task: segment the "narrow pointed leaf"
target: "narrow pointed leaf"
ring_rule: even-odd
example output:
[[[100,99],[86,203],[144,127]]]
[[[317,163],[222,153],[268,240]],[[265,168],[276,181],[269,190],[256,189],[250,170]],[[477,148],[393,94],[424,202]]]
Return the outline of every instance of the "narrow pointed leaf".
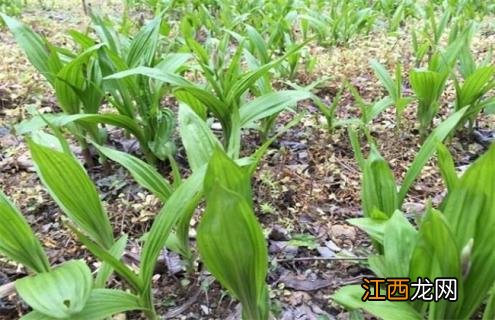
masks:
[[[439,143],[443,141],[457,125],[462,118],[466,111],[466,107],[451,115],[440,124],[438,126],[428,137],[420,149],[408,170],[405,176],[399,191],[398,202],[400,206],[402,204],[410,188],[421,172],[423,167],[434,153]]]
[[[197,170],[205,165],[209,160],[215,147],[221,147],[221,144],[203,120],[185,104],[179,104],[179,124],[180,132],[190,166],[193,171]]]
[[[138,183],[158,197],[164,204],[172,193],[172,187],[166,179],[158,173],[156,169],[145,162],[129,154],[94,143],[93,145],[103,154],[110,159],[118,163],[127,169]]]
[[[96,241],[105,248],[110,248],[113,243],[113,232],[107,215],[104,211],[95,186],[94,185],[80,163],[78,163],[72,155],[60,152],[37,144],[31,141],[27,141],[39,176],[51,195],[69,218]]]
[[[0,219],[3,223],[0,223],[0,253],[15,261],[24,265],[33,271],[38,273],[47,272],[50,270],[48,259],[39,241],[35,236],[22,214],[6,196],[0,189]]]
[[[113,271],[114,271],[113,267],[108,262],[103,262],[97,273],[94,283],[94,288],[104,288]],[[119,239],[117,240],[109,251],[109,253],[113,255],[116,259],[120,259],[124,252],[127,244],[128,236],[124,235]]]
[[[241,127],[245,127],[253,122],[270,116],[278,113],[291,106],[295,106],[301,100],[309,99],[313,96],[309,91],[303,90],[289,90],[287,91],[282,91],[269,93],[254,99],[241,107],[239,111],[240,113]]]
[[[51,64],[52,59],[49,57],[52,53],[48,48],[43,38],[29,28],[18,21],[0,12],[0,15],[14,36],[17,42],[24,51],[29,60],[33,65],[50,83],[54,82],[56,73],[58,72],[62,65],[57,65]]]
[[[192,207],[196,207],[200,199],[206,167],[197,170],[188,178],[174,191],[157,216],[154,221],[144,245],[141,255],[141,264],[140,276],[145,286],[151,286],[151,280],[156,261],[161,252],[172,229],[177,221],[189,213]]]

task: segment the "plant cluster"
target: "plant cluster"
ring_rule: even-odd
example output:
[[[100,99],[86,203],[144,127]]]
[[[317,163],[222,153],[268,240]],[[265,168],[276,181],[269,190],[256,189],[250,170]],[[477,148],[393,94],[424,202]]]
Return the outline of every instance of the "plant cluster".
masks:
[[[494,180],[495,146],[491,148],[459,178],[445,143],[458,129],[472,131],[481,112],[494,110],[495,69],[490,54],[481,62],[469,50],[478,25],[467,18],[482,18],[493,10],[493,5],[467,1],[428,1],[424,6],[412,1],[327,1],[291,0],[257,1],[218,0],[200,1],[126,1],[124,15],[119,22],[90,11],[91,24],[86,32],[67,30],[73,45],[57,46],[19,21],[0,5],[1,17],[34,67],[42,74],[55,93],[61,113],[36,114],[16,127],[16,132],[25,136],[38,176],[64,214],[65,225],[102,265],[93,273],[84,260],[72,260],[54,267],[19,209],[0,191],[0,249],[0,253],[27,268],[30,275],[15,281],[17,294],[33,309],[22,319],[103,319],[117,313],[139,309],[150,319],[158,319],[152,288],[153,271],[164,246],[180,255],[192,271],[197,259],[242,306],[243,319],[269,319],[268,254],[264,233],[255,215],[251,179],[262,156],[277,137],[299,121],[298,115],[282,129],[275,126],[279,113],[295,108],[300,101],[310,100],[326,118],[328,131],[347,127],[356,159],[362,171],[362,217],[349,221],[369,233],[377,254],[368,258],[370,269],[379,277],[451,276],[461,280],[458,303],[362,303],[359,286],[342,287],[332,299],[349,309],[362,309],[384,319],[469,318],[487,301],[485,319],[494,318],[495,260],[490,248],[495,220]],[[322,80],[304,86],[295,82],[300,69],[311,72],[317,61],[309,53],[314,43],[325,47],[348,44],[355,36],[372,33],[378,24],[385,22],[389,32],[396,33],[404,20],[420,18],[425,26],[413,35],[414,66],[399,61],[391,68],[373,59],[370,64],[384,89],[385,97],[368,103],[349,81],[344,82],[329,104],[315,93]],[[122,257],[129,240],[127,234],[116,234],[89,174],[69,147],[68,137],[80,143],[86,166],[114,161],[129,171],[135,181],[163,202],[148,232],[142,236],[138,267],[128,265]],[[422,146],[399,185],[388,162],[380,154],[369,125],[388,107],[395,107],[397,131],[401,130],[405,108],[415,107]],[[438,211],[428,204],[425,214],[412,224],[401,211],[403,202],[422,169],[435,153],[448,192]],[[109,147],[109,126],[116,127],[139,143],[141,154],[134,155]],[[346,91],[352,96],[361,116],[350,119],[338,119],[336,111]],[[253,154],[242,158],[243,134],[254,128],[260,133],[262,143]],[[456,95],[447,118],[435,125],[448,81],[452,80]],[[150,7],[154,17],[145,23],[132,23],[129,10],[138,5]],[[184,148],[190,175],[184,175],[175,159],[178,144]],[[192,217],[205,206],[197,226],[196,251],[189,239]],[[115,273],[124,283],[120,289],[107,289],[108,280]],[[166,179],[158,170],[162,161],[169,164],[171,179]],[[368,156],[361,150],[362,133],[370,146]]]

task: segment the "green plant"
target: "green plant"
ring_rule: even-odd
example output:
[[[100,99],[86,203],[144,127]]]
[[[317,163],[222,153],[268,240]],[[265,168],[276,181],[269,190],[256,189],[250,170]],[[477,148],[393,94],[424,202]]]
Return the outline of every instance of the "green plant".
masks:
[[[378,2],[380,5],[379,11],[384,14],[388,22],[388,28],[389,32],[396,32],[406,19],[410,17],[417,17],[418,13],[422,11],[421,5],[420,5],[414,1],[405,0],[401,1],[382,0]]]
[[[424,139],[428,133],[432,125],[433,120],[439,109],[439,101],[442,94],[448,77],[451,71],[440,72],[428,70],[413,70],[410,74],[410,79],[411,87],[413,90],[418,101],[417,117],[419,121],[419,126],[420,136]]]
[[[92,114],[97,113],[104,94],[99,87],[101,83],[101,76],[99,72],[99,67],[95,59],[96,52],[101,49],[102,45],[93,44],[84,47],[82,51],[75,53],[56,47],[26,26],[14,19],[4,14],[0,14],[2,18],[34,67],[43,75],[54,90],[60,107],[67,116],[81,113]],[[103,137],[96,125],[88,123],[79,123],[70,130],[82,137],[89,133],[95,140],[102,141]],[[88,163],[92,163],[86,142],[83,138],[79,140]]]
[[[377,217],[354,219],[350,222],[366,230],[372,238],[383,246],[383,253],[369,257],[368,262],[374,273],[381,277],[408,277],[414,281],[419,277],[433,279],[439,277],[452,277],[458,280],[456,301],[420,302],[362,302],[361,297],[363,292],[360,286],[350,286],[342,288],[333,296],[333,300],[350,309],[363,309],[375,316],[385,319],[395,319],[399,317],[409,319],[422,319],[426,317],[434,319],[470,319],[478,310],[486,299],[487,305],[482,319],[491,319],[494,315],[493,303],[494,299],[492,289],[495,282],[495,274],[493,270],[495,263],[494,255],[489,245],[493,242],[493,229],[495,225],[495,201],[492,195],[495,190],[495,171],[492,164],[495,159],[495,146],[492,146],[486,153],[478,159],[450,189],[438,211],[429,206],[417,229],[398,210],[388,219],[381,219]]]
[[[453,70],[454,65],[461,49],[470,33],[465,31],[458,39],[452,43],[443,51],[434,54],[429,61],[428,69],[415,69],[410,72],[409,79],[411,86],[418,101],[417,116],[419,123],[420,139],[425,139],[431,129],[433,120],[439,109],[440,99],[445,87],[446,82]]]
[[[162,160],[169,158],[176,150],[171,138],[175,126],[174,117],[170,109],[161,106],[161,101],[164,95],[170,92],[169,84],[160,81],[152,80],[146,77],[136,74],[124,78],[110,77],[115,74],[139,67],[153,67],[164,72],[173,74],[174,72],[182,70],[183,65],[190,59],[190,55],[181,53],[163,54],[157,58],[162,32],[163,12],[148,23],[143,26],[133,38],[125,37],[117,32],[109,22],[97,16],[92,17],[95,31],[102,42],[106,44],[105,49],[98,56],[101,69],[102,80],[105,91],[111,94],[109,101],[118,111],[121,117],[125,117],[129,122],[133,122],[138,132],[131,131],[139,140],[143,151],[151,163],[155,162],[155,158]]]
[[[475,28],[472,24],[464,28],[468,30],[470,36],[466,38],[465,47],[459,52],[459,70],[463,79],[462,84],[457,77],[453,79],[456,92],[456,101],[454,107],[456,111],[469,105],[469,109],[463,120],[463,124],[468,120],[470,130],[472,130],[474,121],[483,108],[488,107],[494,103],[494,99],[490,97],[487,98],[487,94],[495,85],[494,77],[495,71],[495,67],[490,63],[491,55],[491,51],[478,65],[470,49],[473,34]],[[451,35],[454,37],[458,34],[463,32],[462,28],[458,26],[458,30]]]
[[[355,103],[358,107],[360,111],[360,118],[353,118],[345,120],[341,120],[337,122],[339,126],[351,124],[356,124],[359,128],[363,130],[367,138],[371,141],[372,139],[370,131],[369,126],[376,117],[388,107],[392,104],[393,100],[388,96],[381,99],[375,102],[371,103],[366,102],[361,96],[355,87],[351,83],[346,83],[346,86],[355,100]]]
[[[198,246],[201,257],[207,268],[233,295],[241,301],[243,319],[268,319],[269,312],[268,291],[265,281],[268,265],[268,257],[266,244],[261,227],[257,221],[253,209],[253,201],[250,184],[250,173],[243,170],[238,166],[222,152],[217,149],[210,160],[205,178],[204,187],[206,198],[206,210],[198,228]]]
[[[252,124],[256,121],[264,119],[277,114],[283,110],[299,101],[310,97],[309,92],[293,90],[270,92],[247,101],[247,94],[257,81],[269,72],[269,70],[286,58],[291,52],[250,72],[242,72],[241,65],[241,56],[243,45],[239,46],[229,61],[216,55],[210,55],[192,36],[189,29],[185,26],[188,45],[196,56],[202,75],[207,82],[206,88],[202,85],[196,84],[182,77],[154,68],[140,67],[125,71],[106,77],[106,79],[124,79],[130,76],[141,75],[174,85],[174,93],[178,99],[187,104],[201,119],[205,120],[210,112],[221,124],[223,136],[223,144],[230,154],[238,154],[240,147],[240,130]],[[220,44],[219,52],[225,52],[229,40],[227,35]]]
[[[467,110],[468,109],[464,108],[456,112],[444,121],[430,134],[421,147],[406,173],[402,182],[399,188],[394,176],[388,164],[379,153],[375,145],[371,141],[371,152],[366,160],[360,146],[358,134],[353,130],[349,130],[350,139],[356,159],[362,171],[362,186],[361,194],[363,213],[365,217],[371,217],[377,209],[386,217],[390,217],[396,210],[400,210],[409,190],[427,162],[437,149],[437,145],[447,138],[448,136],[460,122]]]
[[[204,121],[185,104],[179,104],[179,129],[190,167],[197,174],[204,175],[205,168],[215,149],[223,146]],[[126,168],[140,185],[154,194],[165,204],[169,199],[185,181],[176,166],[175,161],[171,161],[172,167],[173,183],[169,182],[164,178],[151,166],[129,154],[93,143],[102,154]],[[167,240],[166,246],[170,249],[175,251],[185,258],[189,268],[193,265],[194,257],[190,249],[189,236],[190,223],[194,210],[190,211],[178,219]],[[266,151],[268,147],[276,138],[298,122],[300,117],[296,117],[284,127],[273,137],[264,143],[255,153],[248,157],[239,159],[231,151],[229,154],[239,165],[250,166],[249,172],[253,172],[258,162]],[[192,210],[201,198],[197,197],[196,202],[191,202]]]
[[[22,12],[23,7],[24,5],[22,1],[23,0],[0,0],[0,12],[10,16],[19,16]]]
[[[101,267],[95,280],[88,266],[81,260],[71,260],[55,267],[49,265],[48,258],[42,247],[19,210],[8,200],[4,193],[0,190],[0,216],[4,222],[0,227],[0,253],[13,260],[26,266],[33,274],[16,280],[15,287],[18,294],[33,310],[22,318],[25,319],[63,319],[67,318],[76,319],[104,319],[114,314],[132,310],[144,310],[137,297],[124,291],[112,289],[104,289],[102,285],[110,275],[108,267]]]
[[[440,40],[451,21],[452,15],[448,10],[445,11],[438,22],[434,6],[432,3],[428,3],[421,12],[422,18],[424,22],[423,28],[418,32],[413,29],[412,36],[412,46],[416,62],[415,63],[416,67],[419,67],[423,61],[426,56],[428,62],[433,55],[440,51]]]
[[[151,291],[151,278],[153,274],[153,269],[160,252],[177,220],[193,211],[199,200],[203,177],[200,173],[194,174],[180,185],[170,196],[163,210],[158,214],[145,242],[141,256],[141,266],[137,274],[119,259],[127,240],[125,235],[118,240],[114,240],[112,228],[107,215],[103,209],[95,187],[81,166],[69,152],[68,147],[62,139],[59,146],[65,151],[55,150],[30,140],[29,145],[38,174],[52,196],[63,210],[69,219],[69,226],[79,239],[103,264],[101,270],[107,277],[114,270],[128,283],[137,297],[140,308],[144,309],[150,319],[156,318]],[[96,281],[101,285],[104,285],[106,277],[98,277]],[[164,211],[176,213],[164,215]]]
[[[302,27],[308,29],[310,28],[314,30],[320,43],[324,45],[338,45],[347,44],[355,35],[363,33],[368,33],[373,25],[375,18],[375,13],[366,1],[330,1],[326,2],[320,1],[315,7],[308,3],[306,12],[300,16],[306,26]]]
[[[307,91],[311,93],[311,99],[314,104],[323,115],[326,121],[326,127],[329,133],[332,133],[339,123],[336,118],[336,113],[338,105],[341,101],[343,93],[347,85],[342,85],[333,98],[329,105],[315,93],[314,93],[320,85],[325,84],[328,79],[327,78],[323,78],[312,83],[304,87],[298,85],[293,83],[289,83],[290,86],[297,90],[303,90]]]
[[[403,94],[402,65],[399,63],[396,64],[395,71],[395,79],[392,78],[384,66],[377,61],[372,59],[371,65],[381,83],[385,88],[392,99],[394,105],[396,109],[396,126],[399,130],[400,126],[403,112],[406,106],[411,103],[412,99],[411,97],[404,97]]]
[[[140,66],[153,66],[164,72],[172,73],[180,70],[183,64],[191,57],[187,54],[165,54],[159,62],[155,57],[159,41],[162,15],[159,15],[146,25],[131,39],[117,32],[110,23],[97,16],[92,16],[95,32],[101,40],[100,44],[89,36],[73,30],[69,32],[74,42],[80,46],[83,51],[74,54],[64,49],[55,47],[30,29],[11,18],[3,15],[4,19],[31,62],[53,87],[64,114],[47,115],[53,125],[64,126],[74,134],[85,150],[86,163],[92,163],[86,140],[88,134],[90,139],[103,144],[106,134],[97,126],[101,123],[113,125],[124,129],[135,136],[149,162],[154,163],[156,159],[165,160],[174,153],[175,147],[171,139],[175,124],[173,115],[169,109],[160,107],[161,99],[167,92],[168,88],[163,82],[150,80],[144,77],[136,75],[121,79],[108,79],[108,75]],[[47,124],[40,117],[23,126],[21,133],[34,131]],[[117,109],[118,114],[109,112],[100,113],[99,109],[105,98]]]
[[[34,135],[27,140],[39,176],[51,195],[68,218],[67,224],[77,237],[102,263],[94,283],[95,287],[102,288],[114,270],[129,286],[136,303],[125,305],[129,309],[143,310],[149,319],[157,319],[151,287],[155,264],[163,247],[166,246],[184,256],[192,267],[193,257],[189,247],[189,235],[190,221],[200,200],[206,195],[207,211],[198,231],[198,244],[202,258],[209,269],[232,294],[242,302],[245,319],[266,319],[268,315],[268,298],[264,281],[267,265],[266,249],[263,236],[252,212],[252,201],[250,191],[250,179],[260,159],[277,135],[260,147],[252,156],[235,160],[236,165],[225,153],[221,144],[202,119],[185,104],[181,104],[179,112],[179,127],[193,173],[186,179],[181,177],[178,170],[174,169],[174,183],[169,183],[152,166],[128,154],[93,143],[103,155],[123,165],[143,187],[149,190],[165,203],[145,237],[137,273],[119,259],[127,243],[127,236],[123,235],[117,241],[114,237],[113,229],[99,198],[95,187],[81,165],[74,156],[56,126],[51,126],[58,138],[45,134]],[[46,260],[34,250],[30,255],[17,253],[10,248],[10,256],[33,268],[44,270],[48,268]],[[216,239],[211,239],[210,228],[219,228],[232,230],[233,222],[238,224],[236,233],[218,232]],[[221,251],[225,256],[219,261],[218,251],[210,252],[211,248],[218,247],[218,243],[230,243],[238,245]],[[231,211],[221,207],[228,204],[239,210],[234,212],[240,219],[231,220]],[[92,314],[84,308],[78,311],[83,319],[90,319]],[[253,239],[251,248],[232,238]],[[36,247],[37,239],[26,234],[22,238]],[[283,128],[279,134],[299,122],[297,118]],[[238,256],[246,253],[247,259],[240,265]],[[253,279],[248,287],[243,280],[248,278]],[[10,222],[1,226],[11,230]],[[17,228],[16,234],[23,232],[21,228]],[[215,186],[221,189],[211,193]],[[11,232],[12,241],[18,241]],[[236,199],[238,192],[243,197]],[[226,204],[227,199],[233,200]]]
[[[154,266],[164,244],[175,250],[191,261],[192,257],[189,248],[189,228],[192,215],[202,197],[206,195],[207,207],[206,214],[201,220],[198,232],[198,244],[201,255],[207,267],[232,294],[242,302],[245,319],[267,319],[269,310],[266,284],[264,280],[267,268],[266,248],[262,232],[253,214],[250,190],[250,178],[259,160],[273,140],[268,141],[251,157],[237,160],[241,167],[227,157],[220,143],[203,122],[189,107],[183,105],[179,117],[185,145],[193,173],[185,180],[177,174],[173,184],[168,182],[156,172],[154,168],[133,156],[95,144],[98,150],[107,157],[120,163],[127,168],[139,183],[159,197],[165,204],[145,237],[138,272],[133,271],[119,258],[127,242],[127,236],[123,235],[119,240],[114,240],[113,233],[108,217],[103,209],[95,188],[81,166],[70,152],[66,143],[61,137],[57,145],[45,136],[28,141],[31,152],[38,174],[50,193],[69,219],[68,225],[78,238],[103,264],[94,283],[102,287],[113,270],[130,286],[137,302],[126,307],[145,311],[148,318],[156,319],[151,288]],[[210,232],[212,227],[238,231],[233,233],[225,232]],[[220,243],[232,243],[233,247],[218,249]],[[33,267],[46,268],[42,258]],[[243,263],[239,263],[239,257],[245,254],[246,259]],[[240,218],[232,220],[231,214],[238,214]],[[29,261],[37,256],[33,255],[24,258]],[[246,286],[245,279],[253,279],[248,281],[253,286]],[[81,309],[81,317],[86,316],[85,309]],[[26,241],[37,241],[26,236]],[[224,208],[231,206],[233,211]],[[49,142],[51,147],[44,146]]]

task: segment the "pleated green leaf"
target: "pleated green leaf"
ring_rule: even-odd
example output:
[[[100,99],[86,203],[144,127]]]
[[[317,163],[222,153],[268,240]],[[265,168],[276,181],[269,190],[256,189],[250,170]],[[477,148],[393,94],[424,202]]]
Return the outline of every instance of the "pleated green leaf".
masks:
[[[70,225],[69,226],[72,232],[75,233],[81,243],[93,254],[101,261],[107,264],[113,268],[127,283],[131,285],[134,290],[139,291],[143,288],[142,283],[139,278],[134,271],[129,268],[125,263],[120,260],[116,253],[117,249],[121,243],[116,242],[113,248],[106,249],[89,238],[76,228]],[[101,284],[100,280],[98,279],[97,285]]]
[[[398,198],[397,187],[393,173],[388,164],[379,153],[375,146],[372,145],[369,158],[364,162],[362,182],[362,201],[363,213],[365,217],[369,217],[373,211],[377,209],[390,217],[398,207]]]
[[[74,260],[65,263],[48,272],[42,273],[32,276],[22,278],[16,281],[15,285],[17,291],[23,300],[36,311],[51,317],[59,319],[68,318],[82,311],[90,295],[92,287],[92,280],[91,271],[87,265],[81,260]]]
[[[70,114],[78,113],[81,102],[80,96],[77,91],[81,92],[84,88],[85,82],[84,68],[83,68],[90,58],[102,45],[101,44],[91,47],[74,59],[62,67],[62,68],[57,74],[57,76],[54,82],[54,87],[57,99],[65,113]]]
[[[129,51],[127,55],[127,64],[129,68],[133,68],[141,65],[145,65],[147,66],[151,64],[153,60],[158,43],[161,20],[162,20],[162,15],[158,15],[151,21],[142,28],[135,36],[132,40],[130,44]]]
[[[93,289],[89,298],[83,310],[78,314],[71,316],[70,320],[103,320],[115,314],[135,310],[144,310],[140,303],[139,298],[133,295],[123,291],[110,289]],[[36,311],[33,311],[20,319],[22,320],[53,320],[53,318]]]
[[[85,114],[63,115],[58,115],[50,120],[51,124],[55,126],[64,126],[71,123],[75,122],[79,122],[82,124],[96,124],[103,123],[115,126],[121,128],[125,129],[135,136],[142,144],[144,140],[144,136],[142,131],[135,120],[127,116],[119,114],[107,113],[102,114]]]
[[[94,283],[94,288],[104,288],[114,269],[110,263],[103,261],[101,266],[98,270]],[[128,241],[128,237],[125,233],[121,238],[117,240],[109,251],[109,253],[117,259],[121,258],[125,250]]]
[[[495,72],[495,66],[488,66],[486,67],[482,67],[473,72],[470,76],[467,77],[462,85],[456,87],[456,93],[457,97],[456,104],[456,109],[460,109],[464,107],[472,104],[475,102],[494,86],[493,79]]]
[[[472,250],[470,270],[464,282],[464,296],[457,316],[464,318],[470,317],[478,308],[495,282],[495,252],[492,250],[495,245],[495,209],[495,145],[492,145],[489,150],[474,163],[465,173],[461,179],[460,185],[471,193],[483,198],[485,203],[478,202],[478,215],[474,232],[474,245]],[[463,205],[467,210],[457,211],[457,215],[474,215],[477,213],[470,210],[472,201],[476,201],[477,198],[467,196]],[[446,216],[450,219],[454,212],[447,211],[450,201],[455,201],[456,197],[449,197],[444,209]],[[464,223],[458,223],[458,230],[464,227]],[[465,239],[470,235],[465,233]]]
[[[199,101],[218,117],[218,119],[226,124],[230,115],[228,105],[206,90],[196,86],[184,78],[178,75],[169,72],[165,72],[157,68],[141,67],[136,68],[116,73],[104,78],[105,80],[118,79],[136,75],[141,75],[149,77],[156,80],[176,86],[176,89],[178,93],[184,92],[189,94]]]
[[[437,148],[438,162],[439,167],[443,178],[449,191],[453,191],[459,184],[459,179],[457,175],[454,162],[450,153],[448,149],[445,145],[440,143]]]
[[[376,60],[372,60],[370,63],[375,73],[384,87],[385,87],[388,92],[388,93],[392,98],[395,102],[399,97],[397,94],[397,86],[395,82],[391,77],[389,73],[383,65]]]
[[[244,319],[268,319],[267,289],[265,279],[267,272],[268,259],[265,239],[261,227],[254,214],[252,207],[243,194],[246,184],[233,180],[232,175],[241,175],[240,168],[221,151],[217,149],[213,156],[208,169],[205,184],[207,208],[198,228],[197,238],[199,251],[203,261],[208,269],[222,285],[230,291],[242,304]],[[222,167],[225,173],[219,176],[213,176],[218,171],[214,168]],[[237,186],[238,190],[228,189]],[[244,180],[249,178],[245,175]]]
[[[0,220],[2,221],[0,224],[0,253],[15,261],[24,265],[32,271],[37,273],[48,272],[50,269],[48,259],[39,241],[35,236],[22,214],[6,196],[0,189]]]
[[[192,170],[195,171],[207,164],[213,153],[213,150],[217,147],[221,147],[221,144],[204,121],[186,105],[181,103],[179,106],[179,128],[182,140],[187,156],[189,164]]]
[[[226,100],[229,105],[233,103],[238,100],[240,96],[246,92],[256,81],[268,73],[271,69],[279,64],[289,56],[298,51],[306,44],[304,43],[294,47],[279,58],[261,66],[257,69],[249,72],[241,76],[231,87],[226,97]]]
[[[388,96],[381,99],[374,103],[373,104],[369,109],[368,118],[367,116],[369,122],[376,118],[379,115],[388,107],[394,102],[391,97],[388,97]]]
[[[155,66],[155,68],[161,70],[162,72],[169,73],[173,73],[175,72],[182,67],[183,67],[186,62],[192,58],[192,55],[187,53],[169,53],[165,57],[164,56],[162,61]]]
[[[86,303],[85,307],[81,313],[73,317],[74,320],[95,320],[106,319],[115,314],[133,310],[144,310],[139,298],[136,296],[123,291],[110,289],[94,289]]]
[[[385,232],[385,228],[390,217],[384,213],[378,210],[374,210],[369,218],[354,218],[346,220],[352,225],[356,226],[366,232],[372,239],[376,241],[381,245],[383,245],[384,241]]]
[[[446,77],[445,75],[438,72],[426,70],[413,70],[410,74],[410,79],[411,85],[417,97],[421,104],[427,107],[433,106],[438,100],[443,90],[443,87],[445,83]]]
[[[426,277],[433,279],[440,277],[455,277],[459,282],[462,278],[460,258],[460,249],[456,246],[455,236],[447,221],[441,212],[430,208],[427,212],[419,228],[417,245],[413,252],[410,264],[410,279],[416,279],[419,277]],[[454,310],[447,301],[440,301],[436,303],[430,304],[429,315],[432,319],[449,319],[456,318],[453,313]],[[462,285],[458,286],[458,295],[462,297]]]
[[[204,183],[205,195],[207,196],[211,193],[210,188],[219,183],[221,183],[226,189],[234,191],[239,194],[251,205],[253,204],[250,180],[248,171],[246,171],[237,164],[228,158],[228,156],[224,154],[222,150],[215,150],[208,164],[208,168]]]
[[[397,210],[390,218],[387,223],[384,230],[384,240],[383,244],[384,250],[384,263],[386,264],[387,272],[387,277],[403,277],[409,274],[409,264],[417,238],[417,232],[410,222],[405,218],[403,213]]]
[[[170,184],[156,169],[145,162],[129,154],[94,143],[93,144],[102,154],[123,166],[131,173],[135,181],[158,197],[161,201],[165,203],[172,193],[172,187]]]
[[[467,109],[465,107],[451,115],[440,124],[438,126],[428,137],[421,147],[405,175],[399,193],[398,202],[401,206],[407,194],[407,193],[414,182],[421,172],[424,166],[436,150],[439,143],[443,141],[458,124],[464,115]]]
[[[188,178],[174,191],[156,217],[149,232],[141,254],[141,266],[140,275],[143,284],[149,288],[151,285],[151,280],[156,261],[166,242],[174,225],[185,216],[190,214],[191,210],[194,210],[199,202],[202,193],[203,181],[206,170],[206,166],[197,170]],[[147,292],[144,288],[142,292]]]
[[[49,82],[53,84],[55,80],[55,76],[62,66],[61,64],[53,63],[54,61],[51,56],[54,52],[49,49],[46,44],[44,39],[32,30],[15,19],[8,16],[0,12],[0,15],[14,36],[18,44],[24,51],[29,60],[33,65]]]
[[[67,31],[67,32],[75,42],[85,50],[95,45],[96,43],[91,37],[84,33],[78,31],[74,29],[71,29]]]
[[[108,249],[113,245],[113,231],[107,215],[103,209],[96,188],[82,166],[72,155],[57,151],[35,143],[32,141],[28,141],[29,148],[39,176],[51,195],[67,216],[79,227],[83,230],[102,246]]]
[[[47,122],[56,127],[65,126],[74,122],[86,125],[91,125],[103,123],[125,129],[135,136],[140,142],[145,140],[141,129],[133,118],[120,114],[109,113],[97,114],[81,114],[67,115],[60,113],[56,114],[45,114],[33,117],[20,123],[19,125],[15,126],[16,133],[22,135],[35,132],[47,126]]]
[[[249,40],[256,50],[260,56],[261,58],[261,62],[264,64],[268,63],[270,59],[270,55],[266,46],[265,41],[260,33],[253,27],[249,25],[246,25],[246,32],[249,39]]]
[[[295,106],[299,101],[312,98],[312,94],[307,90],[288,90],[286,91],[282,91],[270,93],[260,96],[245,104],[239,109],[240,115],[241,127],[245,127],[249,125],[253,122],[270,116],[278,113],[291,106]]]
[[[118,79],[122,79],[128,77],[138,75],[146,76],[150,78],[174,85],[179,86],[192,86],[193,84],[187,80],[180,76],[160,69],[161,68],[153,68],[142,66],[137,67],[129,69],[130,70],[121,71],[105,77],[104,80]]]
[[[230,116],[231,112],[230,110],[230,106],[221,100],[211,93],[204,89],[198,87],[192,86],[182,86],[176,89],[179,92],[183,91],[191,95],[199,101],[211,112],[219,119],[223,126],[229,125]]]
[[[423,139],[425,137],[439,108],[439,103],[438,101],[442,93],[449,74],[448,72],[439,72],[428,70],[412,70],[410,73],[410,84],[418,100],[418,109],[417,113],[420,124],[420,133]]]

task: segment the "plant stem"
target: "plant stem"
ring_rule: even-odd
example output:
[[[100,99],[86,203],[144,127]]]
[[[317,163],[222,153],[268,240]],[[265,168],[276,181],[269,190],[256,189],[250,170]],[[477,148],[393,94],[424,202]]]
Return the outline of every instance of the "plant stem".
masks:
[[[85,162],[88,167],[91,168],[95,165],[90,152],[89,147],[85,139],[80,137],[78,137],[78,140],[82,150],[81,151]]]
[[[158,320],[158,318],[153,302],[152,289],[150,285],[149,288],[145,288],[145,290],[142,296],[143,303],[146,308],[145,314],[146,314],[147,319],[152,320]]]

